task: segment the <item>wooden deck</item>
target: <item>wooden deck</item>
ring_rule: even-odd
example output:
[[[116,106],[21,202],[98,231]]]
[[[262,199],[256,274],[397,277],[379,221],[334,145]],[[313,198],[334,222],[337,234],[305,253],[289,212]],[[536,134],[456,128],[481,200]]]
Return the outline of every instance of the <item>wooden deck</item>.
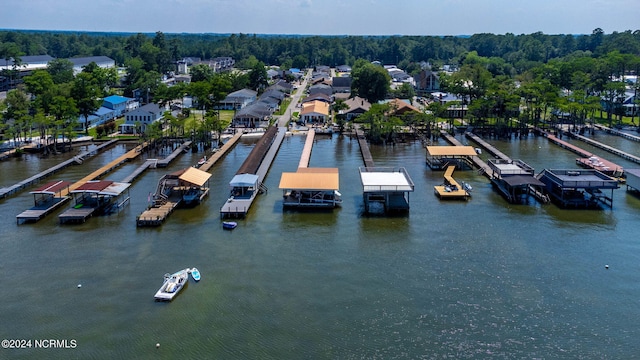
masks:
[[[434,191],[437,196],[441,199],[468,199],[470,196],[469,192],[464,189],[452,176],[453,173],[456,167],[454,166],[448,166],[445,171],[444,176],[445,184],[438,186],[434,186]]]
[[[167,167],[178,155],[183,154],[185,150],[189,149],[192,143],[192,141],[186,141],[182,144],[168,156],[166,158],[157,161],[157,166],[160,167]]]
[[[365,167],[371,167],[371,168],[375,167],[375,165],[364,133],[361,129],[357,129],[359,130],[356,130],[356,134],[360,148],[364,163]]]
[[[64,197],[55,197],[54,200],[42,206],[36,206],[24,211],[16,216],[17,223],[20,224],[28,222],[36,222],[40,220],[47,215],[60,207],[65,204],[70,200],[70,197],[66,196]]]
[[[477,156],[472,156],[470,160],[471,160],[474,165],[478,168],[480,172],[490,178],[491,169],[487,163],[482,160]],[[458,146],[466,146],[461,143],[454,137],[445,131],[443,129],[441,132],[441,136],[446,140],[453,145]]]
[[[58,164],[48,169],[30,177],[12,186],[0,189],[0,198],[3,198],[15,193],[63,169],[72,164],[81,164],[88,156],[92,156],[98,153],[102,150],[118,142],[118,140],[114,139],[98,146],[94,149],[84,152]]]
[[[309,166],[310,158],[315,137],[315,130],[313,129],[309,129],[306,139],[305,143],[299,163],[298,167],[301,168],[305,168]]]
[[[70,223],[78,223],[85,222],[87,218],[91,217],[96,210],[96,208],[90,207],[74,208],[72,207],[59,215],[59,220],[61,224]]]
[[[203,171],[208,172],[213,165],[217,163],[229,150],[233,148],[241,137],[243,132],[238,132],[225,143],[217,152],[213,153],[210,157],[204,164],[198,168]]]
[[[499,158],[504,160],[511,161],[510,157],[503,153],[493,146],[486,142],[475,134],[469,132],[465,132],[465,136],[471,139],[487,151],[492,155]]]
[[[136,218],[136,225],[140,227],[141,226],[158,226],[162,224],[166,219],[175,209],[180,203],[176,202],[169,201],[164,204],[158,207],[153,207],[146,210]]]

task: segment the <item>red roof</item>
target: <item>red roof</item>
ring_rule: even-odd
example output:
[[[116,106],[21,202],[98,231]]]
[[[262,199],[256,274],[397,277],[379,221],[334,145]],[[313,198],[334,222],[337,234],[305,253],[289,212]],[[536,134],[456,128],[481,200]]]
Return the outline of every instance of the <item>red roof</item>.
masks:
[[[85,191],[94,192],[99,192],[103,190],[113,183],[113,181],[90,181],[85,183],[80,186],[75,190],[72,192],[87,192]]]
[[[30,192],[31,193],[41,193],[54,194],[70,186],[73,183],[66,181],[52,181]]]

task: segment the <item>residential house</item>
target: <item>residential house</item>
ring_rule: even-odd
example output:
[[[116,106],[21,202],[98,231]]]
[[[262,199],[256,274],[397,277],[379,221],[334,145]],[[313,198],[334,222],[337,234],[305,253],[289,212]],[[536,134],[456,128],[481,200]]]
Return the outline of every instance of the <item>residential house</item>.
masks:
[[[326,102],[320,101],[310,101],[312,102],[302,103],[302,110],[300,113],[300,122],[307,124],[309,123],[314,124],[323,124],[329,121],[329,106]]]
[[[273,113],[273,109],[266,103],[257,101],[242,108],[236,112],[232,121],[232,127],[258,128],[264,128],[268,127],[270,119]]]
[[[333,90],[332,90],[331,86],[324,84],[316,84],[318,85],[314,85],[310,86],[308,91],[309,95],[313,95],[317,93],[321,93],[330,96],[333,94]]]
[[[336,67],[336,71],[340,73],[349,73],[353,70],[352,69],[349,65],[340,65]]]
[[[104,107],[113,110],[116,117],[121,116],[128,110],[133,110],[132,105],[135,101],[131,98],[116,95],[112,95],[103,99],[102,107]]]
[[[365,99],[357,96],[346,100],[345,103],[349,108],[340,111],[340,114],[344,116],[348,121],[352,120],[357,117],[366,112],[371,108],[371,104]]]
[[[419,74],[414,78],[416,90],[418,94],[422,94],[429,93],[440,90],[440,86],[439,77],[437,73],[433,72],[428,64],[425,64]]]
[[[332,92],[335,93],[350,93],[351,91],[352,78],[348,76],[343,76],[341,77],[333,77],[332,80]]]
[[[164,109],[154,103],[150,103],[129,112],[125,116],[125,122],[120,127],[120,133],[137,133],[138,129],[141,132],[145,132],[148,125],[163,118]]]
[[[249,89],[242,89],[231,93],[227,95],[225,99],[218,104],[216,108],[224,110],[239,110],[243,108],[249,104],[257,100],[257,92],[253,90]]]
[[[282,92],[286,94],[291,94],[293,90],[293,85],[284,80],[281,79],[272,85],[267,88],[267,90],[272,89]]]
[[[391,105],[392,110],[395,115],[406,115],[410,113],[422,113],[419,109],[410,104],[409,100],[403,100],[396,98],[386,102]]]
[[[301,104],[302,103],[319,100],[317,101],[323,101],[329,104],[333,103],[332,102],[331,96],[329,96],[323,93],[315,93],[315,94],[308,96],[301,100]]]
[[[83,130],[97,126],[107,122],[115,118],[116,116],[114,110],[104,107],[100,107],[92,114],[87,117],[87,119],[82,115],[78,117],[78,122]]]

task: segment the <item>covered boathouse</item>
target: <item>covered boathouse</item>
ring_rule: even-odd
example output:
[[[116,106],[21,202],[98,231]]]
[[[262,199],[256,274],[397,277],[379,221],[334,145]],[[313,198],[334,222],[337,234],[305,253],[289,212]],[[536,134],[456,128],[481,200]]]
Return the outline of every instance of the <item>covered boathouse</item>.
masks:
[[[69,209],[59,215],[59,220],[61,224],[70,223],[78,223],[85,222],[87,218],[96,215],[108,214],[112,212],[120,209],[128,203],[130,199],[128,193],[128,189],[131,184],[104,180],[95,180],[93,181],[88,181],[70,192],[74,198],[74,205]]]
[[[361,181],[363,188],[363,195],[365,208],[365,212],[370,213],[389,213],[408,212],[410,207],[409,204],[409,193],[414,191],[414,184],[405,168],[389,168],[367,167],[359,167]]]
[[[283,190],[283,207],[298,208],[334,208],[342,204],[342,200],[339,191],[339,173],[338,168],[317,168],[299,167],[297,172],[283,172],[280,181],[279,188]]]
[[[618,181],[596,170],[589,169],[575,170],[571,170],[545,169],[540,175],[540,179],[545,185],[546,192],[550,195],[551,199],[561,206],[567,208],[596,208],[603,204],[612,207],[613,195],[613,190],[619,188]],[[609,197],[601,190],[612,190]]]
[[[637,193],[640,192],[640,169],[625,169],[624,173],[626,180],[627,191],[633,191]]]
[[[534,168],[520,160],[488,159],[488,165],[491,170],[490,177],[491,182],[506,199],[510,203],[526,203],[531,195],[543,202],[548,202],[548,197],[542,194],[542,190],[546,185],[534,176]]]
[[[449,165],[453,165],[458,169],[473,168],[472,158],[477,155],[476,150],[471,146],[427,146],[427,154],[426,161],[428,166],[433,170],[445,170]]]
[[[70,200],[69,189],[72,183],[67,181],[52,181],[30,192],[34,197],[34,206],[16,216],[17,222],[19,224],[29,222],[37,222],[45,216],[65,203]]]

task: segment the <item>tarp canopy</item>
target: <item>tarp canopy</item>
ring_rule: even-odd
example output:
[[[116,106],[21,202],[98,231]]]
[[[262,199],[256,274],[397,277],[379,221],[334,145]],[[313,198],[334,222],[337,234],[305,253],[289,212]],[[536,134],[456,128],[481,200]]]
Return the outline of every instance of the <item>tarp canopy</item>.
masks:
[[[211,176],[211,174],[193,167],[190,167],[183,172],[179,177],[180,181],[184,181],[197,186],[202,186],[208,181]]]
[[[234,176],[230,183],[231,188],[232,187],[246,187],[257,186],[258,179],[258,175],[252,174],[239,174]]]
[[[314,171],[310,172],[304,171],[302,172],[294,172],[296,173],[286,172],[282,173],[282,174],[279,186],[280,189],[305,190],[339,190],[339,175],[337,171],[333,172],[316,172]]]
[[[428,155],[433,156],[476,156],[477,154],[473,146],[427,146]]]

